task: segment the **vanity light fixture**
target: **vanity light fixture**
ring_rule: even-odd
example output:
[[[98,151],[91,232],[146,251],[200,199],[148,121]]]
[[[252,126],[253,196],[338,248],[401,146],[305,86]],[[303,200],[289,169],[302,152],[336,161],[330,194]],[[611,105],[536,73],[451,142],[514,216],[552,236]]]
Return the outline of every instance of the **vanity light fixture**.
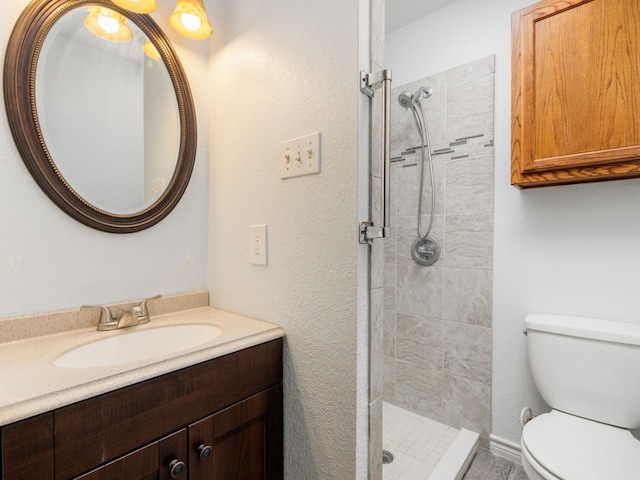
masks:
[[[89,9],[89,14],[85,20],[85,25],[93,34],[111,41],[122,42],[130,40],[133,36],[131,31],[126,22],[126,18],[121,14],[108,8],[99,6],[91,6]]]
[[[149,40],[144,43],[143,48],[145,54],[152,59],[157,61],[161,58],[159,53],[156,48],[150,40]]]
[[[170,24],[179,34],[192,39],[205,39],[211,36],[212,32],[212,27],[207,18],[203,2],[202,0],[178,0],[176,7],[170,18]]]
[[[144,14],[153,12],[157,6],[156,0],[112,0],[113,3],[125,9],[136,13],[140,13]]]

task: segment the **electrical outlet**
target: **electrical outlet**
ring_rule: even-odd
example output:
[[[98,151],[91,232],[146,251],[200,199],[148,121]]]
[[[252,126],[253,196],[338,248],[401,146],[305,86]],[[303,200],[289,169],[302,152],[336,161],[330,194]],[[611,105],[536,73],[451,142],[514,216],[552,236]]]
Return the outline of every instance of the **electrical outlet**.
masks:
[[[254,265],[267,265],[267,224],[263,225],[250,225],[250,263]]]

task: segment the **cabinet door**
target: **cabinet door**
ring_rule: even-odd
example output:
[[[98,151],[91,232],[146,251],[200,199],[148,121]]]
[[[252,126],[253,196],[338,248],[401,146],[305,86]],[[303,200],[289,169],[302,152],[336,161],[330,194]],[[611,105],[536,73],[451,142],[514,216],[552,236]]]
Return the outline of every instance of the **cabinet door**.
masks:
[[[190,480],[277,480],[282,479],[282,384],[248,398],[194,424],[189,427]]]
[[[544,0],[513,14],[512,119],[512,183],[520,188],[640,177],[640,17],[640,0]]]
[[[185,428],[160,440],[130,453],[76,478],[75,480],[166,480],[174,478],[187,480],[186,460],[187,454],[187,434]]]

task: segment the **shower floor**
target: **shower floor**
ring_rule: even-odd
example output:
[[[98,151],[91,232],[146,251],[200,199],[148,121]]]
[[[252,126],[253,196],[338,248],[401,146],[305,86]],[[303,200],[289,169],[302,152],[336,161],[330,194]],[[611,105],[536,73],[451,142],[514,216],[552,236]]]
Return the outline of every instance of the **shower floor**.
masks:
[[[458,477],[458,472],[462,472],[477,450],[478,434],[464,429],[459,430],[413,413],[385,402],[383,406],[383,448],[394,456],[393,463],[383,464],[383,480],[419,480],[434,479],[453,480]]]

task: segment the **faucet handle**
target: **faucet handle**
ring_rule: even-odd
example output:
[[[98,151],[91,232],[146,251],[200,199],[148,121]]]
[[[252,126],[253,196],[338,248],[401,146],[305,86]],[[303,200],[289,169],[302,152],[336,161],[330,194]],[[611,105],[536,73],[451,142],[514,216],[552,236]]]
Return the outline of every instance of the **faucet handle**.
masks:
[[[155,296],[143,299],[140,304],[132,309],[134,315],[138,318],[140,323],[145,323],[150,320],[148,311],[147,302],[154,299],[161,298],[161,295],[157,295]]]
[[[117,328],[117,322],[114,320],[110,310],[106,306],[98,305],[85,305],[80,307],[81,309],[88,308],[100,308],[101,310],[100,318],[97,327],[98,331],[107,330],[111,330]]]

